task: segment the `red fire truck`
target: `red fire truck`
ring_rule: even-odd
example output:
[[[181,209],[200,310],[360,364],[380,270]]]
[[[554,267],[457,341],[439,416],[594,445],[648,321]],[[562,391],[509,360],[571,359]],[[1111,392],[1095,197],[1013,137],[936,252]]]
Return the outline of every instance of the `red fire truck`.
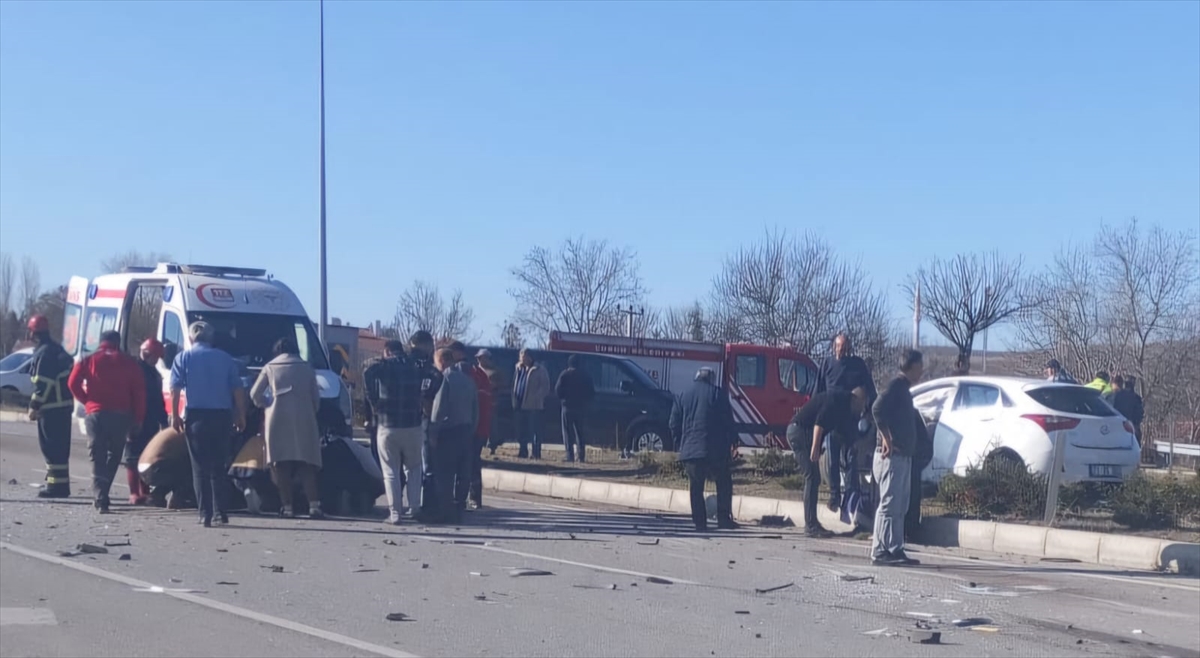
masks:
[[[610,354],[628,358],[642,367],[659,386],[677,395],[690,385],[698,369],[707,365],[715,371],[729,394],[742,445],[757,447],[772,446],[787,450],[785,430],[794,412],[807,401],[816,382],[817,372],[814,363],[805,355],[793,349],[739,343],[723,344],[559,332],[551,332],[549,348],[553,350]]]

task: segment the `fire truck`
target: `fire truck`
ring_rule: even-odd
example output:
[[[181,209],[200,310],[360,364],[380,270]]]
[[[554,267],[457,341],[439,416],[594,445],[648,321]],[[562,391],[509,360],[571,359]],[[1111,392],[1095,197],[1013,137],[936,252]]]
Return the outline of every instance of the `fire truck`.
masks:
[[[817,369],[809,357],[793,349],[740,343],[725,344],[639,338],[579,333],[551,332],[549,346],[553,350],[607,354],[626,358],[636,363],[662,388],[678,395],[691,384],[699,367],[711,367],[716,373],[729,395],[741,444],[745,446],[789,449],[785,439],[786,427],[796,410],[807,402],[816,383]]]

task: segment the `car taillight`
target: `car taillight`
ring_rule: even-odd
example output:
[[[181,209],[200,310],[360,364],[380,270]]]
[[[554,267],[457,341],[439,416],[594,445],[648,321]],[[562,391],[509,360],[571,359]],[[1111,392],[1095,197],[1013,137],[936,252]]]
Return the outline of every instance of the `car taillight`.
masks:
[[[1030,420],[1035,423],[1047,433],[1073,429],[1079,425],[1080,419],[1053,415],[1031,414],[1026,414],[1021,417]]]

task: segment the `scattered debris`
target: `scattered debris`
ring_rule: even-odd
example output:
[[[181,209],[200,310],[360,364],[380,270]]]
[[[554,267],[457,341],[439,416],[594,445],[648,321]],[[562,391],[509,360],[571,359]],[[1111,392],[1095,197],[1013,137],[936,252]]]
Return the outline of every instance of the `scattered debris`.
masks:
[[[133,588],[133,592],[146,593],[178,593],[201,594],[208,593],[204,590],[187,589],[165,588],[158,586],[151,586],[146,588]]]
[[[568,535],[571,540],[575,540],[577,538],[575,534],[573,533],[568,533]]]
[[[761,639],[762,637],[761,633],[756,633],[755,636],[756,639]]]
[[[8,481],[9,486],[10,485],[18,485],[19,483],[17,479],[13,478]]]
[[[795,525],[790,519],[779,515],[769,515],[761,517],[759,525],[763,527],[791,527]]]
[[[736,610],[735,613],[737,615],[749,615],[751,611],[745,610]]]
[[[735,560],[729,560],[728,563],[729,565],[733,565],[737,563],[736,562]]]
[[[237,582],[227,581],[220,581],[216,582],[217,585],[228,586],[236,586],[240,583]]]
[[[924,620],[919,620],[914,623],[915,627],[920,630],[932,630],[932,625],[928,622]]]
[[[673,581],[666,579],[654,576],[650,576],[646,578],[646,582],[652,583],[654,584],[669,585],[673,584]]]
[[[470,576],[481,577],[487,577],[487,574],[485,574],[481,572],[470,572],[469,574]]]
[[[261,565],[260,564],[261,568],[269,570],[272,573],[284,573],[284,567],[277,565]]]
[[[474,595],[474,600],[479,601],[486,601],[487,599],[486,595],[484,594]]]
[[[993,622],[990,618],[982,617],[972,617],[970,618],[956,619],[951,622],[954,625],[958,627],[967,627],[984,626],[992,624]]]
[[[999,632],[999,627],[991,625],[982,625],[970,627],[970,630],[979,632],[983,632],[994,633]]]
[[[352,573],[363,573],[378,572],[380,569],[368,568],[364,568],[360,569],[352,570]]]
[[[427,563],[422,563],[421,565],[421,569],[427,569],[429,568],[429,564]]]
[[[415,620],[404,613],[400,612],[394,612],[386,615],[386,620],[396,622],[410,622]]]
[[[124,553],[119,556],[118,560],[121,561],[129,561],[132,559],[131,554],[127,553]]]
[[[82,554],[107,554],[108,550],[104,547],[86,543],[82,543],[76,546],[77,551]]]
[[[906,612],[905,614],[906,616],[924,619],[936,619],[937,615],[931,613],[919,612]]]
[[[940,644],[941,638],[941,633],[936,631],[930,631],[920,630],[908,633],[911,643],[926,644],[933,645]]]
[[[838,579],[844,582],[874,582],[876,576],[870,575],[841,574]]]
[[[218,548],[220,549],[216,549],[216,552],[221,553],[227,553],[228,551],[228,549]]]
[[[169,578],[169,582],[173,583],[178,584],[183,582],[182,579],[174,578]]]
[[[795,583],[791,582],[786,584],[765,588],[756,588],[755,592],[759,594],[764,594],[782,590],[789,588],[794,587]]]
[[[131,546],[131,542],[128,538],[123,541],[109,541],[107,540],[103,542],[103,546],[108,547],[118,547]]]
[[[614,583],[609,585],[609,589],[614,591],[617,590],[617,585]]]
[[[642,541],[637,542],[638,545],[647,546],[658,546],[660,541],[659,538],[655,538],[653,541],[647,542],[640,542]]]
[[[13,524],[16,525],[23,525],[23,522],[18,520],[19,521],[13,521]]]
[[[959,604],[962,602],[961,601],[950,599],[942,599],[941,598],[940,603],[947,604]]]
[[[552,576],[555,575],[551,572],[543,570],[530,568],[512,568],[508,573],[510,577],[539,576]]]
[[[80,553],[75,551],[66,550],[62,550],[57,552],[57,556],[67,558],[74,557],[80,555]]]
[[[896,633],[889,633],[889,628],[883,628],[865,632],[862,634],[870,636],[883,636],[892,637],[896,635]]]
[[[385,545],[396,546],[397,544],[394,540],[390,539],[384,539],[383,542]]]
[[[1018,596],[1018,592],[1012,591],[998,590],[992,587],[979,587],[974,583],[970,583],[970,586],[963,586],[959,585],[958,588],[962,591],[974,594],[987,596],[1014,597]]]
[[[1131,633],[1139,635],[1144,634],[1144,631],[1140,629],[1135,629],[1131,631]]]

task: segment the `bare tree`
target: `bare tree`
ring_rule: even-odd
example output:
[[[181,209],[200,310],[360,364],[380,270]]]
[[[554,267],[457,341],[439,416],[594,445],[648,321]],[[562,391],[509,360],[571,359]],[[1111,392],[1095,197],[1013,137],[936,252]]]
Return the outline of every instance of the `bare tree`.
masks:
[[[514,349],[519,349],[525,347],[525,342],[520,327],[513,322],[510,321],[505,323],[501,331],[501,342],[505,348]]]
[[[690,305],[667,308],[663,313],[652,333],[661,338],[673,340],[684,340],[698,342],[706,341],[706,317],[704,307],[697,301]]]
[[[419,329],[431,332],[436,340],[445,339],[471,341],[475,336],[469,335],[474,318],[474,312],[464,301],[461,290],[455,290],[449,300],[445,299],[437,286],[425,281],[418,280],[402,293],[398,302],[393,327],[402,337],[407,337]]]
[[[128,267],[152,267],[164,262],[171,262],[172,258],[168,253],[151,251],[143,252],[136,250],[131,250],[116,254],[100,261],[100,270],[104,273],[116,273],[124,271]]]
[[[844,330],[857,345],[871,345],[881,350],[892,330],[884,295],[874,288],[859,263],[843,261],[824,240],[811,233],[796,237],[780,231],[767,234],[760,243],[740,249],[727,259],[721,272],[713,283],[709,339],[729,341],[750,341],[772,345],[789,344],[807,354],[825,354],[834,336]]]
[[[9,311],[14,310],[12,305],[14,300],[13,295],[16,285],[16,268],[14,260],[10,254],[4,252],[0,252],[0,317],[6,316]]]
[[[636,253],[628,248],[611,246],[604,240],[589,240],[580,237],[567,240],[554,251],[538,246],[529,251],[520,265],[511,271],[518,284],[508,292],[517,303],[516,319],[524,328],[544,335],[556,330],[577,332],[625,334],[625,324],[618,310],[618,306],[641,305],[647,291],[642,285]]]
[[[29,255],[22,258],[20,277],[20,301],[21,305],[20,314],[27,316],[31,313],[42,292],[41,288],[40,269],[37,263]]]
[[[948,340],[958,348],[960,355],[969,363],[976,336],[991,327],[1002,323],[1036,306],[1038,300],[1032,295],[1033,289],[1022,273],[1022,258],[1006,259],[997,252],[986,254],[960,254],[949,260],[933,259],[928,266],[911,275],[904,287],[910,299],[915,296],[916,286],[920,286],[921,314]]]

